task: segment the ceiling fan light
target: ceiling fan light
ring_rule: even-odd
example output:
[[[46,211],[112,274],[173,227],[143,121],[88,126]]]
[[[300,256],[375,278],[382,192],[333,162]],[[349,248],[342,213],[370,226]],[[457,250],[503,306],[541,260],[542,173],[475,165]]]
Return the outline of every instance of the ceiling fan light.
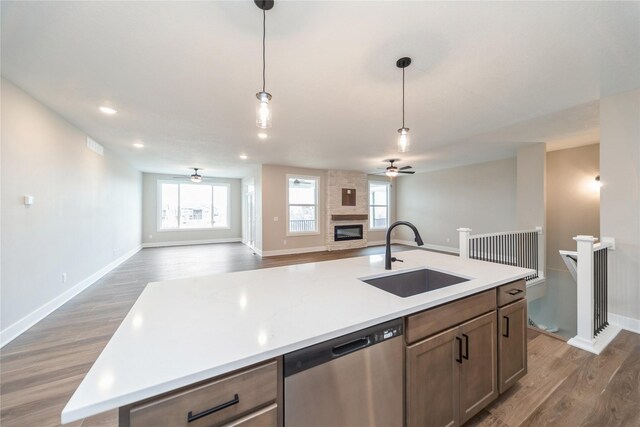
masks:
[[[258,128],[264,129],[271,128],[271,118],[272,116],[270,107],[269,102],[272,98],[270,94],[266,92],[260,92],[255,95],[258,99],[258,104],[256,114],[256,124]]]
[[[390,167],[386,169],[385,175],[392,178],[398,176],[398,171],[397,167],[393,166],[395,167]]]
[[[191,175],[190,180],[195,183],[201,183],[202,181],[202,176],[195,174],[193,175]]]
[[[399,136],[398,137],[397,146],[398,152],[405,153],[403,152],[408,152],[410,148],[410,141],[409,128],[408,128],[402,127],[404,128],[398,129]]]

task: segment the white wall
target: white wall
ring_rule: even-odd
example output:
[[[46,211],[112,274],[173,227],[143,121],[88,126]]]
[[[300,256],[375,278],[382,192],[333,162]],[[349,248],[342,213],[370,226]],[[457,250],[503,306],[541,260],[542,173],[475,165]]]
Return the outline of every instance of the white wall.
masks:
[[[610,252],[609,265],[609,311],[621,317],[610,317],[609,321],[619,321],[623,327],[631,328],[640,333],[640,89],[602,99],[600,105],[600,171],[602,185],[600,197],[600,227],[602,236],[616,238],[616,250]]]
[[[242,231],[241,204],[241,179],[213,178],[207,181],[213,183],[226,183],[230,185],[230,228],[226,229],[196,230],[158,231],[157,225],[158,215],[157,206],[158,190],[157,184],[158,180],[174,180],[172,175],[143,173],[143,220],[142,241],[144,246],[160,246],[181,244],[210,243],[228,241],[241,241]]]
[[[473,230],[472,234],[513,230],[516,226],[516,158],[508,159],[426,173],[417,173],[411,176],[400,177],[396,179],[397,219],[409,221],[415,224],[427,246],[458,249],[458,227],[468,227]],[[405,227],[398,227],[398,239],[413,241],[413,233]]]
[[[246,226],[248,218],[247,217],[246,205],[244,197],[246,185],[250,184],[254,184],[255,200],[255,240],[254,249],[262,256],[263,241],[262,232],[263,225],[262,204],[262,165],[258,165],[253,167],[250,173],[242,179],[243,197],[243,211],[242,215],[243,227],[243,242],[247,244]]]
[[[546,144],[542,143],[536,143],[519,148],[517,154],[517,226],[519,230],[533,229],[538,226],[544,226],[546,210]]]
[[[539,235],[538,258],[539,262],[538,267],[543,273],[546,269],[546,194],[546,143],[535,143],[517,149],[517,187],[516,191],[517,197],[517,230],[530,230],[539,226],[543,228],[543,234]]]
[[[367,178],[370,181],[375,181],[390,182],[389,205],[389,225],[396,221],[396,208],[397,204],[396,195],[396,187],[395,182],[385,175],[368,175]],[[384,244],[386,237],[386,230],[369,230],[368,235],[368,245]]]
[[[90,277],[105,267],[138,249],[140,245],[142,174],[106,149],[103,157],[86,148],[86,135],[52,111],[3,78],[1,89],[2,112],[1,205],[1,314],[2,344],[20,333],[93,281]],[[23,205],[23,195],[34,195],[35,203],[29,207]],[[67,281],[63,284],[62,273],[66,273]]]

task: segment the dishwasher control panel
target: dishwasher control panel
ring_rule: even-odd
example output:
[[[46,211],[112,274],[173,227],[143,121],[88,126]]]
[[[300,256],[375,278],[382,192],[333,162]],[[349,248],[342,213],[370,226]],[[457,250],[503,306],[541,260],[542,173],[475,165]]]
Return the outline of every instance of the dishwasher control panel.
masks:
[[[371,335],[371,339],[373,343],[377,343],[403,334],[403,325],[399,324],[377,332]]]

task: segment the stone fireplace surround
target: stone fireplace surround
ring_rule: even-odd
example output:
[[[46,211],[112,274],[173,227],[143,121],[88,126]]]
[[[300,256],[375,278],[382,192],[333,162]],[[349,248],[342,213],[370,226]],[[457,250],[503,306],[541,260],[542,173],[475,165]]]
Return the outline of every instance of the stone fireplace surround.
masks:
[[[327,171],[327,216],[326,221],[327,225],[325,239],[327,251],[367,247],[368,238],[368,219],[348,220],[333,220],[331,215],[368,215],[368,182],[366,173],[357,171],[333,170]],[[363,238],[358,240],[354,240],[334,241],[334,226],[339,225],[359,225],[363,225]],[[356,189],[356,206],[342,206],[342,189]]]

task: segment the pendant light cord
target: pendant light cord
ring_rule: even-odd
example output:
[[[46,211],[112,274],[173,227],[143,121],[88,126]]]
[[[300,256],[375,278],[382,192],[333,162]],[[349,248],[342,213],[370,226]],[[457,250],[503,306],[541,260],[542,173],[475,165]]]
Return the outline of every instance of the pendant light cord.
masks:
[[[263,60],[263,83],[262,92],[265,92],[265,84],[266,78],[265,80],[266,64],[265,44],[266,34],[266,12],[263,8],[263,42],[262,46]]]
[[[403,66],[402,70],[403,74],[402,87],[402,127],[404,130],[405,126],[405,69]]]

